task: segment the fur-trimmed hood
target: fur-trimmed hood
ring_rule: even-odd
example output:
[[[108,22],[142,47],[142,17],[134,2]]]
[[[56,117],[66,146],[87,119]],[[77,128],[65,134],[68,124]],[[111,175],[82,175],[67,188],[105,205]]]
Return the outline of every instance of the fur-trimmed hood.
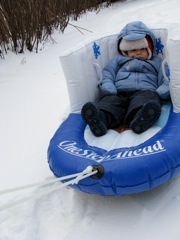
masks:
[[[139,21],[134,21],[129,23],[122,29],[117,38],[117,45],[118,51],[121,55],[122,53],[119,47],[120,43],[123,40],[121,39],[127,40],[131,40],[129,41],[135,40],[139,40],[146,37],[146,36],[152,41],[153,51],[153,52],[155,51],[156,43],[156,39],[153,33],[152,32],[143,22]]]

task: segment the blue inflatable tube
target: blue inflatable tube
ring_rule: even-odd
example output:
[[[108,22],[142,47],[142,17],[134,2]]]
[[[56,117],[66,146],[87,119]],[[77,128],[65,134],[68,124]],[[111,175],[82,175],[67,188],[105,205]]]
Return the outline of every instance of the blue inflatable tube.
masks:
[[[164,128],[162,129],[152,137],[138,146],[125,148],[119,148],[108,151],[97,147],[89,146],[84,139],[84,133],[86,125],[82,119],[80,114],[72,113],[69,116],[60,126],[51,140],[48,149],[48,162],[51,169],[55,176],[60,177],[83,171],[86,167],[100,164],[104,169],[104,175],[98,179],[94,179],[90,177],[80,181],[77,185],[72,185],[72,188],[78,189],[84,192],[103,195],[124,195],[136,193],[152,189],[168,181],[177,175],[180,171],[180,130],[179,126],[180,120],[180,113],[175,113],[171,108],[168,121]]]

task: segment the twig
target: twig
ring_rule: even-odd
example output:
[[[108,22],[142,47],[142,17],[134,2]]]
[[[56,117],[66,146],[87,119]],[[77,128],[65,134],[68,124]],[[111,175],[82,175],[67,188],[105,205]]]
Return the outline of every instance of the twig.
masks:
[[[69,25],[75,27],[80,33],[84,35],[84,34],[80,29],[93,33],[93,31],[89,30],[88,29],[77,26],[70,23],[68,23]]]

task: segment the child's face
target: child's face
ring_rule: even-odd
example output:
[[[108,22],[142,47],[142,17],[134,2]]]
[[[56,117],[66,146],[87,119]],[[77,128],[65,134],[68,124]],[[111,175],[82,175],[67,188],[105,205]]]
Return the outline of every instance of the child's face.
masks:
[[[142,48],[144,49],[139,49],[131,50],[127,51],[127,53],[128,57],[133,58],[140,58],[142,60],[147,60],[148,58],[148,52],[146,48]]]

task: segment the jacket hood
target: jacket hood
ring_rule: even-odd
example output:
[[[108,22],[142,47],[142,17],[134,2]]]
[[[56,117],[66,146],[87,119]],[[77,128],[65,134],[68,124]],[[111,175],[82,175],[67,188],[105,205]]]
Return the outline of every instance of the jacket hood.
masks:
[[[118,51],[121,55],[122,54],[119,48],[119,45],[122,39],[129,40],[138,40],[144,38],[145,36],[149,36],[149,37],[152,42],[153,50],[155,49],[156,43],[156,39],[153,33],[152,32],[143,22],[139,21],[134,21],[129,23],[122,29],[117,38],[117,45]]]

